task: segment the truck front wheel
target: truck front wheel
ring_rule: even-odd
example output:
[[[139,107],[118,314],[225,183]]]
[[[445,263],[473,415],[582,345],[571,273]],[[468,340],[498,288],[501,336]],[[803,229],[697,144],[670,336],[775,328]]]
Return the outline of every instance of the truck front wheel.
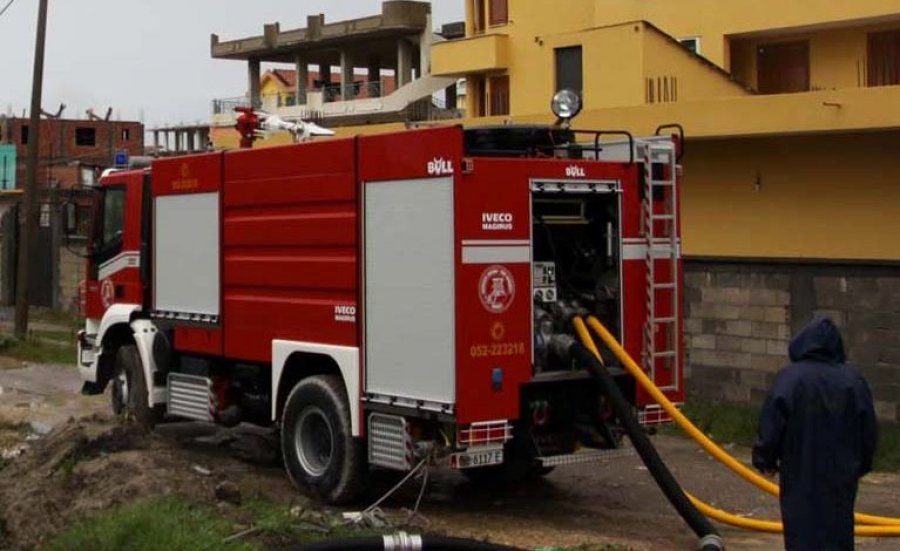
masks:
[[[126,345],[119,348],[116,354],[113,377],[111,383],[111,403],[113,411],[116,415],[135,419],[137,423],[146,428],[151,428],[159,422],[161,415],[159,411],[149,405],[148,396],[148,389],[140,357],[135,345]]]
[[[329,503],[336,504],[351,502],[359,496],[363,487],[365,464],[363,444],[352,436],[350,411],[342,381],[337,376],[323,375],[306,378],[296,385],[287,398],[283,412],[281,442],[285,466],[294,484],[311,491]]]

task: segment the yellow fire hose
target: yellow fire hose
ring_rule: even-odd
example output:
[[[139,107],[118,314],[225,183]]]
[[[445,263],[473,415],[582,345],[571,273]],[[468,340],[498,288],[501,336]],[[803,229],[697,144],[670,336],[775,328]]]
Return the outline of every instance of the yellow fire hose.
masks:
[[[689,435],[705,450],[740,476],[764,491],[776,496],[780,493],[777,485],[764,478],[728,454],[711,440],[674,406],[615,339],[597,319],[591,316],[587,322],[628,371],[651,396],[676,422]],[[781,523],[740,517],[712,507],[691,495],[687,494],[696,507],[707,516],[716,520],[739,527],[768,532],[782,532]],[[872,526],[856,526],[855,533],[861,536],[900,536],[900,518],[893,518],[855,513],[856,523]],[[583,344],[594,354],[599,356],[599,352],[584,322],[580,317],[575,317],[573,324]]]

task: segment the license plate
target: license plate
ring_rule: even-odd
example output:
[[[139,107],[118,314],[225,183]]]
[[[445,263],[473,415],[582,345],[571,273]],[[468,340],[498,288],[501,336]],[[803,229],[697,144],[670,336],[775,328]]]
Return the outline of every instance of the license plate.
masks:
[[[494,465],[498,465],[503,463],[503,448],[494,448],[490,449],[476,450],[454,453],[451,458],[451,465],[459,469],[473,468]]]

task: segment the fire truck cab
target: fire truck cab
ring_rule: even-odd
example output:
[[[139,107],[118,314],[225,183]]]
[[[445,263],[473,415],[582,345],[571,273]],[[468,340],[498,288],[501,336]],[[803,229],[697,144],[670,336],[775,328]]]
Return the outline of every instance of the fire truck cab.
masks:
[[[604,132],[581,132],[559,127],[510,126],[468,129],[445,127],[155,160],[149,169],[109,172],[97,186],[85,286],[86,326],[79,336],[78,363],[88,395],[109,391],[113,409],[149,426],[170,418],[234,425],[247,422],[279,429],[285,464],[292,481],[332,503],[356,499],[369,467],[409,471],[421,462],[443,462],[474,477],[518,478],[541,474],[558,465],[596,460],[618,447],[620,436],[613,413],[590,376],[566,356],[560,343],[573,334],[570,316],[591,313],[603,321],[673,401],[682,401],[681,272],[678,196],[680,138],[669,135],[607,141]],[[662,414],[610,356],[604,358],[646,423],[661,422]]]

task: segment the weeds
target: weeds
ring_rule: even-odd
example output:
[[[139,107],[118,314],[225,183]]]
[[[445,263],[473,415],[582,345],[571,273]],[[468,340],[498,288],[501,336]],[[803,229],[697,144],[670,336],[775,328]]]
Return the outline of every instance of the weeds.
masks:
[[[748,447],[756,440],[759,408],[747,405],[706,402],[693,398],[686,402],[682,411],[700,430],[709,435],[718,443],[732,443]],[[878,444],[874,464],[875,471],[900,472],[900,426],[883,424],[879,427]],[[660,430],[665,434],[684,436],[683,430],[671,423]]]
[[[29,312],[30,320],[51,324],[64,325],[76,330],[83,326],[83,317],[63,311],[44,308],[31,308]]]
[[[73,338],[65,341],[40,338],[40,333],[31,335],[27,340],[20,340],[8,335],[0,335],[0,355],[22,361],[27,361],[37,363],[47,363],[70,364],[75,361],[76,349]]]
[[[98,551],[192,549],[219,549],[241,551],[253,551],[329,538],[371,535],[371,532],[340,526],[328,526],[325,532],[317,526],[313,530],[302,515],[293,514],[287,507],[258,498],[229,513],[242,517],[242,522],[238,523],[228,519],[228,515],[209,507],[195,504],[183,498],[168,497],[151,500],[131,505],[93,517],[57,535],[43,549],[50,551],[77,549],[89,549]],[[315,513],[319,517],[327,519],[327,515]]]
[[[231,522],[221,518],[217,512],[209,508],[195,505],[181,498],[164,498],[139,503],[101,514],[69,529],[58,535],[42,548],[51,551],[65,551],[73,549],[89,549],[97,551],[190,549],[256,550],[260,548],[249,541],[223,541],[235,531]]]
[[[356,537],[380,534],[376,532],[342,524],[339,518],[327,514],[320,511],[298,507],[290,508],[270,501],[264,498],[258,497],[251,500],[240,509],[250,520],[252,528],[257,537],[267,541],[271,545],[282,546],[287,544],[345,537]]]

